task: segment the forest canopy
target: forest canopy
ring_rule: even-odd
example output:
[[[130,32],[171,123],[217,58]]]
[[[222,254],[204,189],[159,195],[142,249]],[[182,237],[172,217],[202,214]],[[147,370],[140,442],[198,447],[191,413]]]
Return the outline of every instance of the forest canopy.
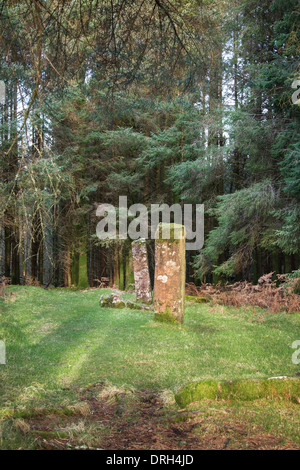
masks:
[[[103,244],[97,239],[95,207],[100,203],[118,204],[119,195],[127,196],[129,204],[174,203],[205,204],[205,245],[200,251],[187,253],[187,279],[195,282],[245,279],[255,282],[267,272],[286,273],[299,269],[300,251],[300,111],[299,103],[300,71],[300,8],[298,0],[129,0],[1,0],[0,5],[0,78],[5,84],[5,104],[0,104],[0,234],[0,274],[11,278],[13,284],[39,283],[45,286],[97,286],[102,276],[109,278],[109,283],[125,289],[132,281],[130,240],[114,240]]]

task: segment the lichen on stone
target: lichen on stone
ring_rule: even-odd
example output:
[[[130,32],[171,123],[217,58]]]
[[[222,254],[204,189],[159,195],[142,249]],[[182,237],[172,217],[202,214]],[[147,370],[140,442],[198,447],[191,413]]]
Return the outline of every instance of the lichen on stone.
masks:
[[[155,318],[161,321],[168,321],[174,323],[183,323],[184,319],[185,273],[185,230],[184,226],[175,224],[160,224],[156,233],[165,236],[165,234],[159,233],[163,226],[168,226],[170,234],[173,239],[156,239],[155,248],[155,271],[154,294],[154,300],[156,316]],[[174,233],[179,238],[174,239]]]

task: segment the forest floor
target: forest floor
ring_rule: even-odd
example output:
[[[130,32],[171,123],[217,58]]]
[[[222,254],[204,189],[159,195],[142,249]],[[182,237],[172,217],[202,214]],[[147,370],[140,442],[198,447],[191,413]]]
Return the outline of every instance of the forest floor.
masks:
[[[103,290],[74,291],[65,289],[46,290],[36,287],[7,287],[5,300],[0,304],[0,339],[6,341],[6,365],[0,365],[0,449],[74,449],[78,448],[115,449],[173,449],[275,449],[300,448],[299,430],[300,424],[299,404],[286,401],[259,400],[251,401],[204,399],[181,410],[175,403],[174,395],[182,386],[191,381],[211,379],[219,381],[252,378],[256,379],[285,375],[293,377],[299,375],[299,366],[292,362],[292,343],[300,337],[300,314],[273,314],[257,308],[233,308],[188,302],[186,307],[185,324],[180,326],[155,322],[150,312],[125,309],[119,310],[100,308],[98,300]]]

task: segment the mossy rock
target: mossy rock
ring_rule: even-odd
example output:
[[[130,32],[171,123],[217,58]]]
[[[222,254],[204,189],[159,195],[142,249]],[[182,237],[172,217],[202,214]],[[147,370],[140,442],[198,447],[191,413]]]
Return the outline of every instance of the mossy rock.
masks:
[[[140,302],[136,302],[128,300],[126,302],[126,307],[132,309],[143,309],[147,306],[145,305],[144,305]],[[149,309],[151,309],[150,307]]]
[[[100,306],[102,307],[115,308],[122,309],[126,307],[126,301],[121,297],[117,294],[113,293],[109,294],[105,294],[100,297],[99,302]]]
[[[146,303],[136,302],[130,301],[126,301],[126,306],[127,308],[140,310],[153,311],[153,304],[149,303],[145,304]]]
[[[259,399],[264,399],[288,401],[299,403],[300,393],[300,379],[294,378],[286,378],[281,379],[245,380],[230,382],[205,381],[197,382],[193,382],[187,385],[175,395],[175,400],[179,406],[184,407],[193,402],[200,401],[204,399],[221,399],[247,401],[251,401]]]
[[[118,294],[114,293],[109,293],[111,294],[105,294],[100,297],[99,302],[99,303],[101,307],[112,308],[122,309],[127,308],[139,310],[147,310],[152,311],[152,307],[148,305],[144,305],[140,303],[127,300],[122,297]]]

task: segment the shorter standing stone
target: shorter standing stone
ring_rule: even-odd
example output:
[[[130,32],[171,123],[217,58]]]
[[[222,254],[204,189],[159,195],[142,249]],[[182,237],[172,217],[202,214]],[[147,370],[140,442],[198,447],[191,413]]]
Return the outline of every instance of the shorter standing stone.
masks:
[[[146,240],[144,239],[140,239],[132,242],[132,250],[133,260],[134,274],[136,297],[137,301],[141,301],[145,303],[152,303],[152,296],[150,279],[149,272],[147,251]]]
[[[157,319],[176,322],[183,323],[184,319],[185,285],[186,266],[185,257],[185,230],[184,226],[176,224],[159,224],[156,234],[155,251],[155,276],[154,293],[155,315]],[[169,238],[165,238],[164,229],[170,232]]]

